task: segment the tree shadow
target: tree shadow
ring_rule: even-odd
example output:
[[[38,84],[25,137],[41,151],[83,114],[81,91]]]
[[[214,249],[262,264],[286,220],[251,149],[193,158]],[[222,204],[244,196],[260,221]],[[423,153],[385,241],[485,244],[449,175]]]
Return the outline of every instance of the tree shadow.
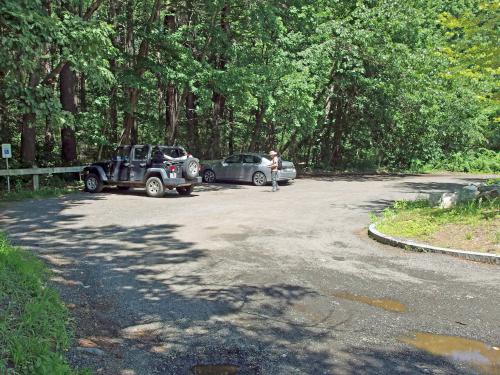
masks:
[[[101,358],[95,358],[75,349],[70,350],[68,357],[75,367],[103,368],[105,373],[113,374],[125,369],[135,370],[137,374],[161,373],[170,374],[189,373],[192,366],[206,362],[230,362],[240,367],[242,373],[262,373],[266,360],[278,369],[292,361],[303,373],[328,368],[328,354],[324,351],[304,348],[300,350],[292,348],[312,338],[320,342],[330,335],[329,331],[294,323],[286,313],[287,309],[295,303],[315,294],[314,290],[291,284],[249,284],[211,275],[215,260],[208,250],[176,237],[180,225],[170,224],[127,227],[116,225],[95,226],[83,225],[84,215],[69,213],[68,208],[104,198],[98,195],[82,195],[53,200],[20,203],[7,208],[2,214],[0,221],[14,244],[31,249],[54,271],[52,280],[66,302],[76,304],[73,312],[76,325],[76,338],[91,338],[107,353]],[[274,355],[281,352],[289,353],[286,363],[276,362]]]
[[[411,177],[422,176],[417,174],[354,174],[345,174],[301,174],[296,178],[316,181],[333,182],[372,182],[389,181],[393,181],[396,179],[401,179]]]
[[[250,186],[251,184],[243,182],[235,182],[227,181],[229,182],[223,181],[225,182],[208,183],[204,183],[200,185],[198,185],[195,189],[195,191],[204,192],[211,192],[229,190],[233,190],[244,189],[246,185],[247,186]]]
[[[403,182],[397,185],[405,190],[413,191],[421,193],[436,193],[453,192],[458,190],[467,185],[469,183],[451,182],[434,182],[412,181],[406,181],[408,182]]]
[[[3,211],[0,221],[14,243],[31,249],[54,270],[53,281],[65,302],[75,304],[72,314],[75,320],[76,338],[89,338],[106,353],[98,358],[73,348],[69,351],[68,358],[73,366],[90,368],[101,373],[118,374],[126,370],[139,374],[190,374],[193,366],[201,364],[231,364],[239,367],[239,374],[331,374],[341,373],[354,374],[421,373],[422,368],[438,368],[445,373],[460,373],[452,364],[440,358],[411,350],[398,352],[350,347],[340,354],[345,360],[337,361],[334,353],[329,347],[346,321],[336,317],[337,307],[332,305],[327,317],[302,319],[293,314],[299,304],[301,309],[307,309],[308,300],[319,295],[315,290],[291,283],[247,283],[238,275],[219,274],[226,261],[187,239],[179,239],[180,224],[169,224],[125,227],[120,225],[93,226],[85,214],[74,214],[66,209],[103,199],[103,195],[76,195],[62,198],[15,204]]]
[[[407,349],[394,350],[378,349],[368,349],[357,346],[353,346],[342,351],[348,355],[350,359],[334,367],[332,373],[349,374],[363,374],[372,375],[395,374],[409,375],[412,374],[431,374],[435,373],[444,374],[471,374],[470,370],[462,369],[455,363],[446,358],[426,353],[422,351]]]

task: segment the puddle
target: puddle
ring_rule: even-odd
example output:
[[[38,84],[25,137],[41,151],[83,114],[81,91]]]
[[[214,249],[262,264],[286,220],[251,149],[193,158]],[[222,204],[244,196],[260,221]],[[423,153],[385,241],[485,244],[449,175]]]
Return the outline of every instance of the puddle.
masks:
[[[237,375],[240,367],[236,366],[227,364],[208,364],[206,365],[198,365],[191,367],[191,372],[195,375]]]
[[[471,364],[484,374],[500,374],[500,348],[496,347],[491,347],[482,342],[465,338],[452,336],[447,336],[420,332],[411,337],[404,337],[400,338],[401,341],[414,347],[432,354],[446,357],[454,361],[463,362],[467,362]]]
[[[223,234],[218,237],[222,238],[224,240],[231,242],[242,242],[249,238],[251,236],[247,233],[226,233],[228,234]]]
[[[346,248],[349,246],[345,243],[340,241],[334,241],[332,245],[337,248]]]
[[[403,313],[407,311],[407,307],[399,301],[388,299],[377,299],[364,296],[357,295],[345,292],[337,292],[332,294],[338,298],[362,303],[393,312]]]

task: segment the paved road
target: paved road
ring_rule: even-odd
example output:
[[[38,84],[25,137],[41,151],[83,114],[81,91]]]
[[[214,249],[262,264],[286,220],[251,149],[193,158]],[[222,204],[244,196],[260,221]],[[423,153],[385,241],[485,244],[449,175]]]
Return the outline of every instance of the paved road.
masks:
[[[7,207],[0,217],[0,223],[14,242],[31,248],[55,269],[54,281],[76,318],[76,335],[80,346],[98,345],[105,355],[94,355],[73,348],[68,355],[74,366],[88,366],[101,374],[216,374],[215,368],[192,367],[203,364],[222,364],[239,366],[239,374],[418,374],[467,374],[482,371],[498,372],[498,367],[477,367],[417,349],[405,343],[401,338],[420,332],[466,337],[494,345],[500,344],[500,269],[496,266],[471,262],[440,255],[411,253],[374,243],[365,234],[370,212],[379,211],[393,199],[414,197],[419,191],[446,190],[480,178],[459,176],[393,177],[358,176],[299,180],[275,194],[267,187],[240,185],[201,186],[192,197],[179,197],[174,194],[161,199],[148,198],[141,192],[122,193],[110,192],[97,195],[78,194],[59,199],[23,202]],[[485,365],[499,360],[497,352],[479,352],[467,356]],[[235,374],[236,368],[225,367],[226,374]]]

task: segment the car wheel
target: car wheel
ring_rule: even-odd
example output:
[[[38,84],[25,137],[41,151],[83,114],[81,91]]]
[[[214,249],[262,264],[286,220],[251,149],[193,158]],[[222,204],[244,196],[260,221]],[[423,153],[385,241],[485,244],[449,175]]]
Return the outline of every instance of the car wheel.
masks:
[[[184,175],[186,179],[193,179],[197,177],[200,169],[199,164],[197,160],[193,158],[188,158],[183,165],[183,169]]]
[[[252,180],[254,185],[257,186],[262,186],[266,185],[267,181],[265,174],[259,171],[258,171],[254,173]]]
[[[213,183],[216,181],[216,177],[215,172],[214,172],[211,170],[206,170],[203,175],[203,178],[204,182],[209,183]]]
[[[91,193],[100,193],[103,189],[103,184],[101,180],[97,175],[93,173],[89,173],[85,178],[85,190]]]
[[[146,182],[146,192],[149,197],[162,197],[164,194],[164,187],[162,182],[160,178],[156,177],[150,177]]]
[[[194,189],[194,186],[192,185],[185,187],[180,187],[176,188],[177,191],[179,195],[188,196],[186,195],[191,195]]]

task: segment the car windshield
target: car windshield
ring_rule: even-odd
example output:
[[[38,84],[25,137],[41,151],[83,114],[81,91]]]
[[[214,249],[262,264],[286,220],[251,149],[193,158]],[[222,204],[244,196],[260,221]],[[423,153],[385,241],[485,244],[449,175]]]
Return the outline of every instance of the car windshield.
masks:
[[[128,160],[130,152],[130,146],[121,146],[117,148],[116,153],[114,159],[118,161],[124,160]]]

